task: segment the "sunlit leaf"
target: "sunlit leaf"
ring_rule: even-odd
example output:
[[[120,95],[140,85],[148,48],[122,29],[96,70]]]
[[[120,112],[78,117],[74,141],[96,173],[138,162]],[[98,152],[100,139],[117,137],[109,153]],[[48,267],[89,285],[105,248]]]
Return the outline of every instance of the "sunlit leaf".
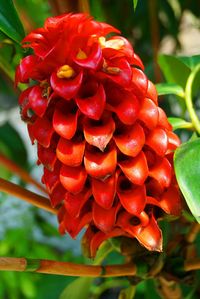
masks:
[[[24,36],[25,35],[23,27],[21,22],[19,18],[15,8],[12,0],[1,0],[0,7],[0,30],[9,37],[13,40],[19,43],[20,43]]]
[[[179,85],[175,83],[158,83],[160,84],[156,84],[156,88],[158,93],[158,95],[163,95],[174,94],[179,96],[180,97],[184,97],[184,92],[183,88]]]
[[[81,277],[75,280],[66,287],[59,298],[60,299],[76,299],[80,298],[83,299],[87,299],[89,298],[90,288],[93,278],[89,277]]]
[[[138,0],[133,0],[134,11],[136,9],[138,2]]]
[[[180,188],[184,196],[188,206],[191,212],[198,222],[200,223],[200,183],[199,185],[200,179],[200,138],[193,141],[182,144],[175,152],[175,171],[177,180]]]
[[[192,70],[196,65],[200,63],[200,55],[196,55],[192,56],[179,56],[178,59],[188,67]]]
[[[6,123],[0,127],[0,139],[2,144],[8,148],[9,148],[10,154],[10,158],[11,158],[18,164],[24,167],[27,167],[27,154],[26,149],[22,140],[22,139],[18,133],[9,123]]]
[[[173,117],[169,117],[168,120],[173,127],[173,130],[180,129],[191,129],[193,127],[192,123],[186,121],[180,118]]]
[[[185,88],[186,82],[191,70],[190,69],[190,68],[177,57],[176,56],[164,55],[159,55],[158,60],[158,62],[165,77],[167,81],[167,82],[179,84],[182,88]]]

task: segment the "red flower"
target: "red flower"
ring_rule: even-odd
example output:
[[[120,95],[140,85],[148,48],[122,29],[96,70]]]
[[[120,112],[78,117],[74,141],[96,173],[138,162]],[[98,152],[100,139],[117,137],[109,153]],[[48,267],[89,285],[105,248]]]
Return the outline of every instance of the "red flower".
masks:
[[[61,16],[47,19],[43,28],[38,29],[29,34],[23,41],[23,47],[31,47],[35,53],[23,59],[16,72],[16,82],[28,83],[32,78],[36,84],[22,92],[19,101],[22,119],[28,122],[28,129],[32,142],[37,142],[38,150],[38,163],[44,164],[44,173],[42,181],[46,186],[53,206],[60,206],[58,218],[60,224],[59,229],[62,234],[67,232],[74,238],[86,224],[87,230],[83,241],[91,256],[94,256],[99,245],[106,239],[122,235],[136,239],[149,250],[162,251],[162,234],[156,221],[158,209],[169,214],[180,215],[181,203],[178,189],[175,181],[172,160],[173,152],[179,144],[179,138],[174,134],[163,110],[158,107],[156,89],[143,72],[144,68],[140,59],[134,52],[129,42],[121,36],[106,37],[112,33],[119,34],[118,30],[109,25],[98,22],[83,14],[67,14]]]

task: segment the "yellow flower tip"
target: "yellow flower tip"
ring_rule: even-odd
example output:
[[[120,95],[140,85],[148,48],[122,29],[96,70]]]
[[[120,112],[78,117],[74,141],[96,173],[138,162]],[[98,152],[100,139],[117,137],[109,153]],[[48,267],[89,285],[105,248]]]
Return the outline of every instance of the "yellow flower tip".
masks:
[[[86,53],[80,49],[79,50],[79,51],[76,57],[78,59],[86,59],[87,57]]]
[[[105,48],[106,44],[106,40],[105,37],[99,37],[98,42],[99,40],[99,44],[100,44],[102,48]]]
[[[117,67],[107,67],[105,70],[107,73],[115,75],[115,74],[119,74],[121,70]]]
[[[114,48],[112,49],[120,50],[125,44],[123,40],[119,39],[113,39],[106,42],[106,47],[109,48]]]
[[[57,72],[57,77],[61,79],[68,79],[74,76],[75,74],[75,70],[74,72],[73,68],[68,65],[64,65],[60,67]]]
[[[105,37],[99,37],[98,41],[102,48],[110,48],[114,49],[119,50],[125,45],[124,41],[120,39],[114,39],[106,41]]]

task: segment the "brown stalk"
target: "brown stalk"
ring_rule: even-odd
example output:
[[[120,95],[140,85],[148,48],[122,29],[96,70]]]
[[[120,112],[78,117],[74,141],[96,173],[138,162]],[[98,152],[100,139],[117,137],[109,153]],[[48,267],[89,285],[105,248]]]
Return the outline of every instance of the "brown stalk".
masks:
[[[0,191],[4,192],[11,195],[19,198],[35,206],[45,210],[54,214],[57,214],[58,210],[51,207],[49,199],[25,189],[15,184],[0,178]]]
[[[195,240],[197,236],[200,231],[200,224],[195,222],[195,223],[192,224],[188,233],[185,238],[188,243],[193,243]]]
[[[33,272],[47,274],[62,275],[66,276],[93,277],[115,277],[132,276],[136,274],[136,266],[133,264],[116,265],[106,266],[95,266],[89,265],[75,264],[67,262],[61,262],[49,260],[38,260],[23,258],[0,257],[0,271],[8,271]]]
[[[0,154],[0,165],[2,165],[13,173],[14,173],[20,177],[24,182],[29,183],[35,186],[43,192],[47,193],[46,192],[45,188],[39,183],[31,177],[27,171],[23,169],[19,166],[13,161],[9,159],[4,155],[1,152]]]
[[[186,271],[199,270],[200,268],[200,258],[193,258],[195,259],[186,260],[184,264],[184,270]]]

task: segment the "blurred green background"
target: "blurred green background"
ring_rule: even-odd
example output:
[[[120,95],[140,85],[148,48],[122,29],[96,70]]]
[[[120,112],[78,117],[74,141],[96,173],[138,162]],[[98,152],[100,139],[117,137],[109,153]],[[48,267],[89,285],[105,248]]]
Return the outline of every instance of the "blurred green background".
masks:
[[[130,40],[134,47],[135,51],[143,59],[146,74],[156,83],[165,81],[157,63],[158,54],[169,54],[194,55],[199,53],[200,45],[200,2],[195,0],[140,0],[134,13],[133,0],[92,0],[88,1],[44,0],[15,0],[14,3],[27,34],[35,28],[43,26],[44,20],[49,16],[71,11],[82,11],[89,12],[97,20],[107,22],[119,28],[124,36]],[[66,236],[62,237],[58,234],[56,217],[35,208],[17,199],[0,193],[0,256],[39,258],[45,258],[78,262],[88,262],[81,255],[80,238],[75,241]],[[41,176],[41,168],[35,166],[36,158],[36,150],[31,145],[26,130],[25,125],[21,122],[17,105],[19,90],[15,90],[13,86],[14,71],[16,66],[25,54],[19,44],[12,41],[4,34],[0,32],[0,151],[27,170],[37,179]],[[0,272],[0,299],[57,299],[66,286],[73,278],[25,273]],[[138,285],[138,293],[135,298],[160,298],[155,293],[152,281]],[[167,100],[161,103],[170,116],[181,116],[180,105],[173,104],[178,101],[171,95]],[[4,178],[25,186],[25,184],[0,165],[0,177]],[[100,298],[117,298],[118,289],[111,292],[107,291]],[[117,253],[109,257],[108,263],[120,262],[120,257]],[[0,15],[2,10],[5,0],[0,0]],[[26,186],[26,188],[37,191],[30,186]]]

